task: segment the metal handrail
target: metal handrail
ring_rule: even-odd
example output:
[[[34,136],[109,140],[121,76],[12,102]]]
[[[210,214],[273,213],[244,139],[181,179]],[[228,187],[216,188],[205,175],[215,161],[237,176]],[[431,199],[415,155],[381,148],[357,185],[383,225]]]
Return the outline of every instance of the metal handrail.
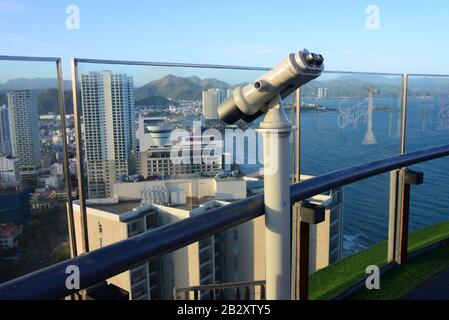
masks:
[[[80,269],[80,283],[81,289],[87,288],[115,275],[130,269],[149,259],[154,258],[181,248],[229,228],[251,220],[264,214],[263,194],[259,194],[222,207],[217,208],[200,215],[195,216],[170,224],[161,227],[140,235],[122,241],[23,276],[0,285],[0,299],[58,299],[69,295],[78,290],[69,290],[66,286],[67,277],[66,270],[68,266],[75,265]],[[449,156],[449,144],[407,153],[336,171],[295,184],[291,186],[291,200],[292,204],[329,190],[396,169],[438,158]]]
[[[194,68],[223,69],[255,71],[268,71],[272,69],[272,67],[249,66],[237,65],[206,64],[200,63],[188,63],[190,62],[182,63],[167,62],[147,61],[125,60],[110,59],[112,60],[105,59],[83,58],[74,58],[73,61],[78,64],[78,63],[93,64],[116,65],[146,66],[151,67],[171,67]],[[370,71],[352,71],[330,70],[324,70],[323,74],[338,74],[369,75],[398,76],[402,76],[403,73],[380,72]],[[444,75],[435,75],[439,77]]]

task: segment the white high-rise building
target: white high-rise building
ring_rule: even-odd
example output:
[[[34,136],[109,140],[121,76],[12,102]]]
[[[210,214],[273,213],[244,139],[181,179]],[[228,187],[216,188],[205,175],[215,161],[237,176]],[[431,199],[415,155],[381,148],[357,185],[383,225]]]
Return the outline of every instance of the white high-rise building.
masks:
[[[109,71],[99,71],[81,75],[81,92],[84,122],[84,134],[85,156],[87,166],[88,188],[88,197],[92,199],[105,198],[112,196],[112,185],[123,177],[135,173],[136,156],[135,152],[136,146],[134,112],[134,93],[133,78],[123,74],[114,74]]]
[[[318,88],[317,95],[318,98],[321,99],[326,99],[327,97],[328,88]]]
[[[203,117],[206,123],[216,123],[219,121],[218,108],[222,100],[221,95],[221,90],[212,88],[202,92]]]
[[[18,163],[21,174],[30,174],[35,171],[40,165],[40,146],[39,139],[38,118],[37,103],[35,94],[29,90],[15,90],[7,93],[7,97],[9,110],[9,120],[11,137],[12,155],[18,159]]]
[[[226,99],[231,98],[229,97],[233,96],[233,93],[234,89],[232,88],[228,88],[226,92]]]

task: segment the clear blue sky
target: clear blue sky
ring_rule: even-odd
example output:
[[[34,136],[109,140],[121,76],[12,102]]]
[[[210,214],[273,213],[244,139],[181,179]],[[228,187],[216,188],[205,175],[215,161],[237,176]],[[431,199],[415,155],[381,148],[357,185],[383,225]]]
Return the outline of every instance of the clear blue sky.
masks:
[[[0,0],[0,55],[61,56],[66,62],[72,57],[179,62],[209,63],[237,65],[270,66],[276,63],[288,53],[304,47],[322,53],[328,70],[344,70],[390,72],[449,73],[449,0],[422,1],[390,0],[328,0],[312,1],[292,0],[260,1],[146,0],[89,0]],[[80,8],[80,30],[70,30],[66,28],[66,7],[73,4]],[[365,25],[368,14],[364,11],[368,5],[377,5],[380,11],[380,30],[368,30]]]

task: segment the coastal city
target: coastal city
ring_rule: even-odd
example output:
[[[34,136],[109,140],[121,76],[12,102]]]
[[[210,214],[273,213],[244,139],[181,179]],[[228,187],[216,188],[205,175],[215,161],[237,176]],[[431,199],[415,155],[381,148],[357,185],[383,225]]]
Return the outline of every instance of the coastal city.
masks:
[[[302,1],[283,0],[279,2],[139,1],[131,3],[78,0],[67,3],[63,1],[0,0],[0,223],[0,304],[13,301],[12,312],[22,311],[15,302],[25,300],[53,300],[55,304],[71,304],[62,312],[92,314],[84,309],[96,306],[115,315],[142,307],[165,318],[192,319],[234,317],[279,318],[282,312],[303,317],[328,311],[333,318],[340,307],[345,315],[363,300],[449,300],[449,68],[446,62],[449,3],[436,0],[431,3],[377,0],[373,2],[322,0],[318,6]],[[421,304],[400,304],[401,317],[416,306],[429,313]],[[103,308],[100,299],[134,306]],[[385,312],[383,306],[370,304],[364,310]],[[63,315],[42,303],[46,314]],[[335,300],[330,308],[323,300]]]
[[[219,119],[218,106],[233,93],[231,87],[207,88],[199,92],[197,99],[170,100],[166,98],[154,99],[154,105],[136,105],[135,95],[143,89],[135,89],[132,77],[107,71],[94,71],[81,75],[80,87],[83,115],[83,133],[87,196],[88,238],[83,239],[80,224],[75,224],[76,243],[71,244],[67,227],[67,204],[66,183],[70,185],[75,221],[80,221],[80,208],[76,158],[76,136],[73,113],[64,115],[68,156],[66,170],[64,163],[60,113],[39,114],[38,96],[44,94],[37,90],[6,90],[7,104],[1,107],[1,175],[3,207],[1,218],[2,259],[1,263],[3,282],[39,267],[69,258],[72,252],[83,253],[87,242],[91,251],[155,228],[263,192],[263,177],[259,169],[234,161],[225,161],[225,153],[213,153],[224,149],[224,140],[217,140],[206,134],[211,128],[223,133],[226,129],[238,127],[227,125]],[[192,263],[192,257],[185,260],[177,253],[147,263],[118,276],[111,282],[134,299],[172,299],[173,287],[186,287],[195,284],[195,277],[203,284],[263,279],[264,248],[253,244],[262,240],[263,218],[251,222],[198,243],[195,251],[186,256],[199,255],[199,262]],[[333,196],[320,196],[314,200],[326,205],[333,218],[315,230],[316,249],[312,270],[320,269],[342,257],[341,209],[342,203],[341,190],[333,190]],[[311,103],[304,103],[304,111],[323,112],[324,107]],[[192,133],[185,137],[173,138],[173,132],[181,127]],[[252,266],[239,264],[250,251],[255,258]],[[319,88],[313,96],[317,99],[326,98],[327,90]],[[183,154],[176,163],[171,156],[176,148]],[[181,266],[188,269],[191,276],[187,278],[178,273]],[[30,236],[35,230],[53,230],[36,237]],[[192,131],[192,125],[196,121],[200,126],[198,137]],[[327,240],[317,240],[327,233],[332,224],[332,234],[327,234]],[[235,149],[245,149],[245,142]],[[68,181],[63,180],[68,169]],[[165,80],[176,77],[168,75]],[[182,153],[187,148],[188,154]]]

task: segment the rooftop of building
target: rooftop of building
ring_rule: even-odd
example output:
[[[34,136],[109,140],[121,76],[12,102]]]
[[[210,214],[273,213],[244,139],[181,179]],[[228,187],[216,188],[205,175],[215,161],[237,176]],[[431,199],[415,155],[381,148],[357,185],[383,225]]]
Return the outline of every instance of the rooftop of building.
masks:
[[[0,157],[5,158],[11,160],[18,160],[18,158],[13,156],[10,154],[0,154]]]
[[[13,224],[0,224],[0,238],[15,238],[21,234],[23,229],[22,230],[22,226],[17,225]]]
[[[152,177],[152,179],[145,180],[139,181],[128,181],[116,182],[115,184],[119,184],[138,183],[142,184],[147,183],[156,182],[154,181],[163,182],[182,182],[196,180],[201,180],[214,179],[218,181],[223,180],[236,180],[240,181],[245,179],[241,176],[234,177],[236,176],[221,177],[215,178],[216,174],[217,173],[212,173],[214,174],[210,176],[202,175],[194,175],[194,174],[181,177],[172,177],[164,179],[156,176]]]
[[[117,198],[109,198],[107,199],[101,199],[87,200],[86,203],[87,207],[118,216],[120,221],[128,221],[140,216],[143,214],[148,214],[148,210],[152,205],[142,205],[140,199],[128,200],[124,201]],[[163,205],[172,208],[190,211],[199,208],[204,204],[215,199],[212,197],[195,198],[187,197],[187,204],[177,205]],[[74,201],[74,204],[79,205],[79,201]]]
[[[110,213],[114,214],[119,215],[132,211],[137,208],[141,207],[141,200],[120,201],[112,198],[110,199],[87,200],[87,207],[88,207],[104,211]]]

